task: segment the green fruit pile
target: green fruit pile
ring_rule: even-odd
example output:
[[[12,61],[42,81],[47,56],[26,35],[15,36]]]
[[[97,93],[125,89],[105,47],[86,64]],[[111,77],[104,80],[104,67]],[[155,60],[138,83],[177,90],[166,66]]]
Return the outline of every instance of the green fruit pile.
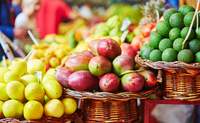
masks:
[[[192,29],[187,40],[187,42],[184,46],[184,50],[183,47],[183,43],[189,30],[194,14],[195,10],[193,7],[185,5],[179,8],[178,11],[176,9],[172,8],[165,11],[163,17],[164,19],[159,22],[158,23],[156,27],[156,31],[151,32],[150,38],[150,42],[146,44],[142,47],[140,52],[140,56],[145,59],[148,59],[154,62],[159,61],[173,62],[174,61],[180,61],[188,63],[196,62],[200,62],[200,30],[197,30],[196,23],[197,23],[196,18],[195,16],[195,20],[192,26]]]
[[[70,114],[76,111],[76,101],[72,102],[69,98],[67,99],[59,100],[62,94],[62,87],[56,79],[55,74],[55,69],[49,69],[45,74],[45,66],[43,61],[34,59],[26,61],[23,59],[15,59],[8,65],[0,66],[0,118],[6,117],[7,118],[23,118],[27,120],[37,120],[42,118],[43,114],[47,116],[59,118],[64,114]]]

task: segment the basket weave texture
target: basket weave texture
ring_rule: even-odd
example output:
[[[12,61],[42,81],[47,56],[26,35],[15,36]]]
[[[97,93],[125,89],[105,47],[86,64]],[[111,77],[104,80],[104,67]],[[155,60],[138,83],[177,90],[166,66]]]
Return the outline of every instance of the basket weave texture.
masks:
[[[148,67],[159,70],[162,72],[163,88],[164,93],[163,94],[165,99],[171,99],[190,100],[199,100],[200,98],[200,63],[195,63],[189,64],[182,62],[178,61],[174,62],[165,62],[163,61],[153,62],[149,60],[143,59],[138,55],[137,55],[135,59],[138,64],[144,67]]]
[[[78,99],[79,99],[79,108],[82,110],[83,114],[83,118],[86,123],[96,123],[100,122],[109,123],[132,123],[137,121],[141,118],[138,117],[141,115],[142,111],[137,105],[137,99],[140,98],[141,102],[148,96],[155,93],[156,88],[142,93],[137,94],[128,92],[117,93],[99,92],[91,93],[93,92],[81,92],[68,89],[64,89],[64,93],[66,94],[66,97],[72,97]]]

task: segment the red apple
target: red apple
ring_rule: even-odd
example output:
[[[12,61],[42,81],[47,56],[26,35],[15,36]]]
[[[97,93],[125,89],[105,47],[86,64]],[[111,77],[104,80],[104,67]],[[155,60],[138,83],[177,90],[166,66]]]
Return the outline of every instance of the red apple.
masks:
[[[65,87],[68,87],[68,78],[73,72],[70,70],[64,67],[61,67],[57,69],[56,74],[56,78],[61,85]]]
[[[133,39],[131,44],[133,48],[136,52],[140,50],[140,45],[141,47],[143,37],[141,36],[135,36]]]
[[[148,70],[146,70],[139,73],[145,78],[146,81],[145,86],[145,87],[149,87],[150,88],[155,86],[157,82],[157,81],[156,77],[154,73]]]
[[[100,78],[99,86],[102,91],[107,92],[114,92],[118,90],[120,83],[120,81],[118,77],[113,73],[109,73],[104,75]]]
[[[105,57],[109,59],[113,59],[119,55],[121,54],[121,49],[119,44],[114,40],[110,38],[106,38],[108,39],[102,39],[98,42],[97,49],[98,54]]]
[[[128,73],[130,74],[126,74],[121,78],[122,84],[122,86],[125,91],[132,92],[137,92],[142,90],[144,86],[145,82],[145,80],[143,76],[137,73]]]
[[[134,50],[133,46],[127,43],[122,43],[121,46],[122,53],[120,54],[128,56],[134,59],[135,55],[136,57],[137,51]]]

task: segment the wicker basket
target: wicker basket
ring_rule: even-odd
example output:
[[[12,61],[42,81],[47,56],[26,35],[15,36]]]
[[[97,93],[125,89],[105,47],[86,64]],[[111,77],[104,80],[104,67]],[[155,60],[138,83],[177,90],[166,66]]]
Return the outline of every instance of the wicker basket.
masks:
[[[0,119],[0,123],[69,123],[73,122],[78,123],[83,123],[80,121],[82,121],[81,117],[82,118],[80,113],[78,112],[72,115],[65,115],[60,118],[46,117],[44,116],[42,119],[38,120],[26,120],[20,119],[22,120],[18,119],[10,118],[6,118]]]
[[[132,123],[137,121],[140,119],[139,117],[142,110],[138,108],[137,104],[137,100],[139,97],[142,101],[143,100],[147,98],[145,97],[155,93],[158,88],[148,91],[144,92],[146,93],[135,94],[128,92],[124,92],[115,94],[106,92],[94,92],[96,93],[88,92],[81,92],[75,91],[68,89],[64,89],[64,93],[66,94],[66,97],[71,97],[79,99],[80,103],[79,104],[79,108],[82,110],[83,114],[83,120],[87,123],[96,123],[100,122],[109,123]]]
[[[169,99],[191,100],[199,100],[200,98],[200,63],[187,64],[187,63],[182,62],[178,61],[174,62],[163,62],[165,61],[151,62],[152,61],[142,59],[138,54],[135,59],[138,64],[144,67],[150,67],[154,69],[161,70],[163,74],[163,82],[164,98]]]

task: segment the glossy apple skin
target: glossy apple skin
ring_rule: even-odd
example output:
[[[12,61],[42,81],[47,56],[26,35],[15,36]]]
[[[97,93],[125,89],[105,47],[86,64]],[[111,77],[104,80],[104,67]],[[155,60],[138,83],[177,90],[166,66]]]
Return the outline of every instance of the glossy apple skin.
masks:
[[[156,86],[157,82],[157,79],[155,75],[152,71],[147,70],[145,71],[140,72],[141,75],[144,76],[145,80],[146,80],[145,85],[145,87],[151,88],[155,86]]]
[[[77,71],[71,74],[68,78],[68,84],[70,88],[78,91],[89,91],[93,89],[98,86],[98,78],[97,78],[90,73],[91,72],[84,70],[80,70],[82,71]]]
[[[137,73],[131,73],[124,75],[121,80],[122,82],[122,86],[125,91],[132,92],[138,92],[142,90],[144,86],[145,82],[145,80],[143,76]]]
[[[120,46],[115,40],[111,39],[102,39],[98,42],[97,49],[98,54],[112,60],[113,59],[119,55],[121,54],[121,50]]]
[[[127,43],[123,43],[121,46],[122,53],[121,54],[121,55],[125,55],[130,57],[134,59],[137,53],[137,52],[133,47],[132,45]]]
[[[62,86],[67,88],[68,86],[68,77],[74,72],[64,67],[61,67],[57,69],[56,72],[56,78],[57,80]]]
[[[104,75],[100,78],[99,85],[100,89],[105,92],[114,92],[118,90],[120,85],[120,80],[117,75],[116,75],[113,73],[109,73]]]

